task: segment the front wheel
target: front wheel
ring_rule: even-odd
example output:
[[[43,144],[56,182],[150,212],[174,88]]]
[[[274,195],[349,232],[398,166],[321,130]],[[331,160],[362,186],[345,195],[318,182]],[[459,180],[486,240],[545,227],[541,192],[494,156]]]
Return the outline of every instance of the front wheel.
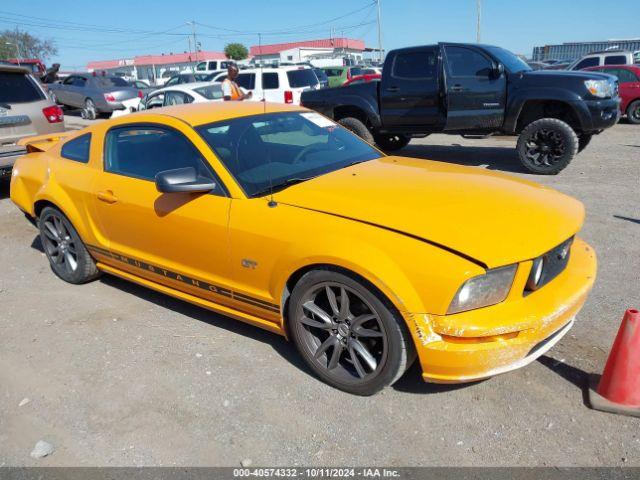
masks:
[[[401,134],[390,134],[384,135],[380,134],[374,136],[375,142],[377,146],[384,151],[395,151],[403,148],[408,145],[411,139],[409,136]]]
[[[70,283],[77,284],[85,283],[98,277],[100,273],[96,265],[76,231],[64,214],[54,207],[45,207],[40,215],[38,224],[40,232],[40,239],[47,257],[55,274],[62,279]]]
[[[532,173],[550,175],[556,174],[567,167],[578,151],[579,141],[576,133],[569,125],[561,120],[553,118],[544,118],[535,121],[526,126],[520,134],[517,143],[517,150],[519,158],[523,166]]]
[[[630,123],[635,124],[640,124],[640,100],[636,100],[631,102],[627,108],[627,117]]]
[[[412,340],[404,322],[366,285],[344,274],[325,270],[317,270],[305,274],[294,288],[290,302],[288,318],[291,337],[302,357],[319,378],[333,387],[358,395],[371,395],[396,381],[406,370],[414,357]]]

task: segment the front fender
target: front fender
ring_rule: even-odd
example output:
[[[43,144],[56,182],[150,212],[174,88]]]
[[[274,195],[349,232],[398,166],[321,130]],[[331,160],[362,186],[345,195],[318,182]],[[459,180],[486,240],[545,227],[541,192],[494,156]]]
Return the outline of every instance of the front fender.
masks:
[[[588,108],[582,97],[575,92],[571,90],[554,87],[535,87],[515,91],[508,99],[506,111],[507,113],[504,126],[504,130],[509,133],[515,133],[517,127],[517,123],[523,108],[527,101],[555,101],[567,104],[575,114],[580,124],[581,129],[587,131],[592,129],[593,122]]]

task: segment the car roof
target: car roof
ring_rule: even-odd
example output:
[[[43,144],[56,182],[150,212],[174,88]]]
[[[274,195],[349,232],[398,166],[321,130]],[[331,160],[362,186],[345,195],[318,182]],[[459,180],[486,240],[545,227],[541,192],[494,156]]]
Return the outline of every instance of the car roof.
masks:
[[[640,65],[636,64],[622,64],[618,65],[614,64],[608,65],[601,65],[597,66],[587,67],[581,70],[589,70],[614,69],[625,69],[634,71],[640,74]]]
[[[0,63],[0,71],[7,72],[12,72],[29,74],[32,72],[31,71],[23,67],[15,65],[7,64],[2,63],[1,65]]]
[[[205,82],[192,82],[188,83],[173,85],[155,90],[154,93],[162,92],[170,90],[178,91],[189,92],[197,88],[208,86],[212,86],[217,88],[221,88],[221,85],[219,83]]]
[[[111,122],[121,126],[130,123],[137,123],[137,115],[156,115],[176,118],[194,127],[211,123],[265,113],[275,113],[293,111],[308,111],[304,108],[299,106],[278,103],[250,102],[241,102],[230,101],[226,102],[208,102],[177,105],[149,111],[145,110],[102,122],[102,126]]]
[[[282,71],[285,72],[297,70],[303,70],[307,69],[310,70],[313,68],[306,66],[284,66],[282,67],[267,67],[259,68],[261,67],[240,70],[238,74],[249,73],[261,73],[259,72],[267,73],[278,72]]]

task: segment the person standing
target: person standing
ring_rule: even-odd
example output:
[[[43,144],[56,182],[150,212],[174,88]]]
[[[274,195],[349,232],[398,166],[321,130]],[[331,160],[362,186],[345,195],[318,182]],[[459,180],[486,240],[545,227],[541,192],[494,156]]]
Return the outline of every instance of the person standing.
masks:
[[[239,72],[238,67],[234,64],[230,64],[227,69],[228,73],[227,78],[222,83],[223,97],[224,101],[242,101],[251,97],[253,92],[244,93],[234,80],[237,78]]]

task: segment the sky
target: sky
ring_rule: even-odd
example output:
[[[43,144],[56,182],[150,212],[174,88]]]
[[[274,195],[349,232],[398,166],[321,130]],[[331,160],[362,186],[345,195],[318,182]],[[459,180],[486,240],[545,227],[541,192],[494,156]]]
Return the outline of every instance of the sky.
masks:
[[[88,61],[127,58],[137,55],[189,51],[188,37],[193,27],[186,22],[195,21],[196,34],[203,50],[221,51],[228,42],[240,42],[248,47],[258,43],[258,32],[263,32],[262,44],[330,37],[332,27],[334,35],[365,39],[367,46],[377,47],[376,9],[373,0],[164,0],[84,0],[1,0],[0,5],[0,30],[20,28],[40,37],[55,40],[59,53],[46,63],[60,62],[63,69],[84,69]],[[482,0],[481,41],[502,46],[514,52],[530,56],[533,46],[571,41],[586,41],[640,37],[640,0]],[[385,50],[406,46],[433,43],[440,41],[474,42],[476,38],[476,0],[381,0],[383,46]]]

